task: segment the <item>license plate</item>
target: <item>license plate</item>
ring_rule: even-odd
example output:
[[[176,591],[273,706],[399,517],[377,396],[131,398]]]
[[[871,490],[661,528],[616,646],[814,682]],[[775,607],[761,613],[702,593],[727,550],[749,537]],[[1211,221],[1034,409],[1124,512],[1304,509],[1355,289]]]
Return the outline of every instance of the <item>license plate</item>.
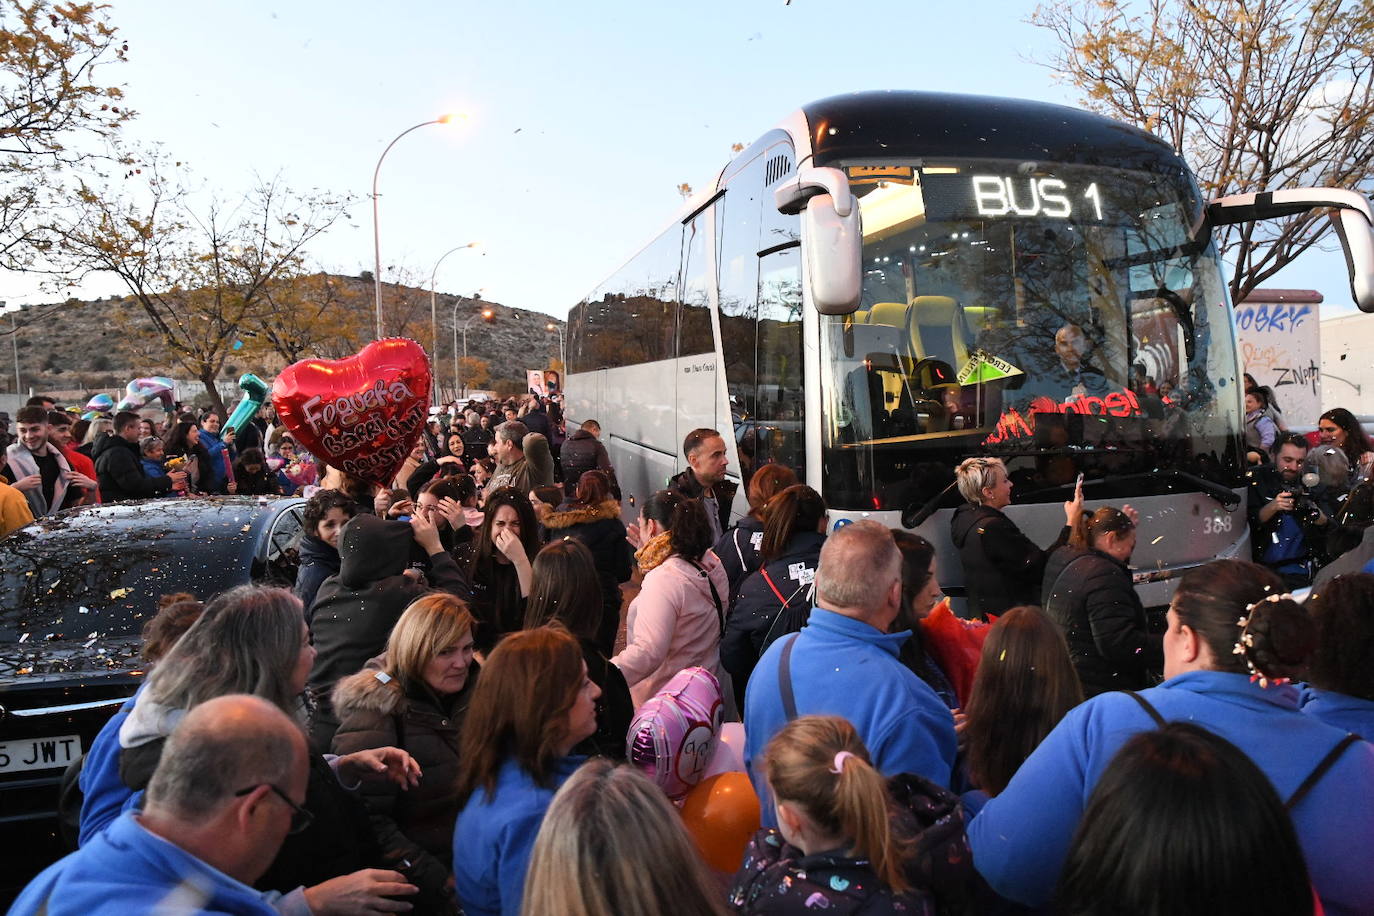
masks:
[[[34,770],[64,768],[81,755],[81,744],[79,735],[70,735],[5,741],[0,743],[0,773],[7,773]]]

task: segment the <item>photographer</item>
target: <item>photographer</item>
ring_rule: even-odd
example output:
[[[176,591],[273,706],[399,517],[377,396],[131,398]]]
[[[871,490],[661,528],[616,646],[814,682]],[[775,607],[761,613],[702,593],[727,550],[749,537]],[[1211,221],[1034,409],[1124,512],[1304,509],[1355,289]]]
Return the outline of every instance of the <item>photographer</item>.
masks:
[[[1328,517],[1319,507],[1324,489],[1320,483],[1305,486],[1303,478],[1308,444],[1299,434],[1283,433],[1275,441],[1274,465],[1255,468],[1251,481],[1249,507],[1255,560],[1276,572],[1290,589],[1311,585],[1314,568],[1313,557],[1320,535],[1317,529],[1328,525]]]

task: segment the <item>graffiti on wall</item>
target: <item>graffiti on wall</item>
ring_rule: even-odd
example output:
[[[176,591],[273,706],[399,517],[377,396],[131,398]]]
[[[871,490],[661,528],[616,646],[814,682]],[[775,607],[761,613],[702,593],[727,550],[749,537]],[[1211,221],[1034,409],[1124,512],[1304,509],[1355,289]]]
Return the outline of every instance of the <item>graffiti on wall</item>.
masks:
[[[1235,310],[1236,325],[1239,333],[1243,369],[1254,377],[1257,383],[1273,390],[1285,413],[1297,419],[1315,417],[1320,411],[1319,318],[1317,306],[1311,303],[1255,303],[1242,303]]]

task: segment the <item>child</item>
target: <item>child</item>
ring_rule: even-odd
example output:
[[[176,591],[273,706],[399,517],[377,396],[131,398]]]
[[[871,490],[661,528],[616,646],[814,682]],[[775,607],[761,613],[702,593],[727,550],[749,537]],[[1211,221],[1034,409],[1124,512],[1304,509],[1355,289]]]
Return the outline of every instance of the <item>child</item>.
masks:
[[[793,720],[768,743],[763,760],[780,827],[761,830],[752,840],[730,896],[730,905],[741,914],[809,914],[822,910],[828,914],[934,913],[934,901],[928,893],[910,887],[901,866],[906,844],[892,832],[885,778],[872,767],[867,750],[848,721],[830,716],[808,716]]]
[[[347,495],[335,490],[320,490],[307,501],[303,516],[303,530],[299,545],[299,566],[294,592],[304,605],[308,614],[320,586],[325,579],[340,572],[340,558],[337,548],[342,528],[356,513],[356,502]]]
[[[1277,428],[1272,419],[1267,415],[1268,399],[1262,389],[1252,388],[1245,391],[1244,402],[1246,411],[1245,420],[1245,439],[1247,448],[1251,454],[1251,464],[1263,463],[1263,457],[1269,453],[1277,435]]]
[[[154,479],[167,476],[167,471],[165,465],[165,449],[163,441],[158,437],[150,435],[143,437],[140,441],[141,461],[144,472],[149,477]]]

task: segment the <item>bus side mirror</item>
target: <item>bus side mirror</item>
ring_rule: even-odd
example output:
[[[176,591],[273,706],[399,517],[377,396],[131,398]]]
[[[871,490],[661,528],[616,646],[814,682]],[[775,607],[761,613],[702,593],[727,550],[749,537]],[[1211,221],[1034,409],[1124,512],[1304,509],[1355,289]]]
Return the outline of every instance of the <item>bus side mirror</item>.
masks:
[[[1289,216],[1312,209],[1325,208],[1331,211],[1329,215],[1344,252],[1353,302],[1364,312],[1374,312],[1374,217],[1368,200],[1363,194],[1350,190],[1334,188],[1304,188],[1296,189],[1235,195],[1220,198],[1210,203],[1207,209],[1207,220],[1210,225],[1219,225]]]
[[[831,196],[824,194],[811,197],[802,215],[802,250],[804,267],[813,305],[823,315],[844,315],[853,313],[859,306],[861,293],[862,232],[858,206],[852,206],[847,216],[838,215]]]

